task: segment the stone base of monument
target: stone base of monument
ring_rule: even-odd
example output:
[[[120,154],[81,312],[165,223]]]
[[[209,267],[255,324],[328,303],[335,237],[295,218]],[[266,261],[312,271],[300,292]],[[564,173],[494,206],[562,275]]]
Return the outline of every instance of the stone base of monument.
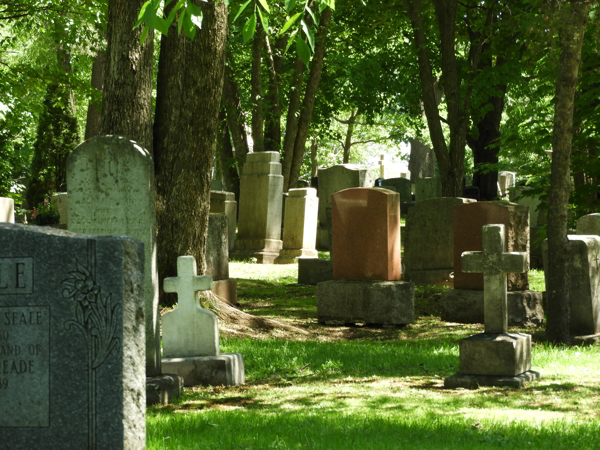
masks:
[[[298,259],[298,284],[311,285],[315,285],[320,282],[329,281],[332,279],[332,264],[331,259],[307,258]]]
[[[316,249],[324,251],[331,251],[331,228],[317,228],[316,245]]]
[[[446,322],[469,323],[484,323],[484,295],[482,290],[452,289],[443,292],[441,297],[442,307],[441,319]],[[525,290],[527,291],[513,291],[507,292],[508,326],[516,326],[532,327],[542,325],[544,321],[543,293],[535,291]]]
[[[577,336],[573,337],[572,342],[575,345],[592,345],[600,343],[600,334],[592,334],[594,335],[581,336]]]
[[[232,386],[237,386],[245,383],[245,376],[243,355],[239,353],[233,353],[229,354],[221,354],[217,356],[190,357],[174,358],[163,358],[161,361],[163,369],[172,372],[176,373],[184,379],[184,386]]]
[[[453,287],[453,281],[452,276],[453,268],[445,268],[447,269],[423,270],[414,270],[406,269],[403,274],[406,281],[410,281],[417,285],[437,285]]]
[[[399,281],[356,281],[332,280],[318,283],[316,296],[318,322],[326,324],[351,324],[360,323],[382,325],[402,325],[412,323],[414,319],[414,283]]]
[[[509,386],[520,387],[526,382],[540,377],[539,373],[531,371],[531,335],[522,333],[504,333],[500,334],[488,333],[481,333],[461,340],[459,344],[460,354],[460,368],[459,373],[445,380],[445,387],[466,387],[471,388],[476,385],[497,386]]]
[[[258,263],[263,264],[272,264],[277,256],[278,256],[283,244],[283,240],[265,239],[246,239],[237,237],[234,250],[230,252],[230,259],[237,260],[247,260],[251,258],[256,258]]]
[[[159,405],[165,405],[170,403],[181,395],[184,384],[184,378],[176,374],[164,374],[159,376],[151,377],[146,377],[146,406]]]
[[[233,306],[237,305],[237,284],[236,279],[230,278],[229,279],[219,280],[213,281],[211,291],[216,295],[224,300],[229,304]]]
[[[318,258],[318,252],[313,249],[282,249],[277,257],[274,262],[276,264],[293,264],[297,263],[300,259],[305,258]]]

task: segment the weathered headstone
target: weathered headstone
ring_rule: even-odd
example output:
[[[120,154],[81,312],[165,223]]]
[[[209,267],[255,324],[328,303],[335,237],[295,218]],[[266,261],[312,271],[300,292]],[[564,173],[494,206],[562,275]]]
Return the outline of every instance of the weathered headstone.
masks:
[[[284,229],[283,248],[280,252],[280,255],[275,259],[275,263],[280,264],[285,264],[294,263],[300,258],[315,258],[319,255],[316,250],[316,238],[318,207],[319,200],[316,194],[316,189],[312,188],[301,188],[299,189],[290,189],[286,201],[284,224]]]
[[[52,195],[51,199],[51,203],[54,207],[60,214],[60,220],[59,225],[60,223],[61,228],[66,229],[68,228],[68,194],[65,192]]]
[[[404,267],[405,279],[420,284],[439,284],[452,285],[453,259],[454,252],[453,241],[454,230],[452,219],[453,206],[476,202],[471,199],[448,197],[443,197],[418,202],[408,210],[405,227],[404,248]]]
[[[332,194],[332,264],[333,280],[317,283],[317,317],[320,323],[355,323],[360,322],[384,325],[400,325],[414,321],[414,287],[412,283],[400,281],[401,271],[400,248],[400,220],[399,195],[391,190],[377,188],[351,188]]]
[[[417,179],[421,178],[432,177],[435,175],[436,159],[434,150],[418,139],[410,139],[410,157],[408,167],[409,172],[410,170],[411,183],[415,184]]]
[[[14,200],[11,198],[0,197],[0,222],[11,223],[15,223],[14,206]]]
[[[397,178],[388,178],[384,180],[384,185],[389,186],[393,186],[400,196],[400,202],[403,203],[412,202],[411,185],[410,180],[402,177]]]
[[[244,373],[243,358],[241,354],[220,355],[218,320],[214,312],[201,308],[196,292],[211,290],[212,278],[208,276],[198,276],[195,258],[191,256],[180,256],[177,261],[177,277],[165,278],[163,285],[165,292],[174,292],[178,294],[178,307],[164,315],[163,337],[164,349],[163,365],[166,370],[184,377],[185,386],[204,385],[235,385],[244,383]]]
[[[236,237],[237,221],[237,203],[235,200],[235,194],[231,192],[221,191],[210,191],[210,213],[224,213],[227,215],[228,225],[228,245],[230,252],[234,247]]]
[[[94,235],[125,235],[141,241],[144,245],[144,288],[146,327],[146,376],[161,375],[160,360],[160,318],[158,312],[158,279],[156,263],[156,233],[154,171],[152,159],[148,151],[129,139],[118,136],[98,136],[87,140],[74,149],[67,159],[67,177],[69,201],[69,231]]]
[[[577,220],[577,235],[596,235],[600,236],[600,213],[596,213],[592,214],[586,215]]]
[[[212,292],[223,300],[232,305],[237,304],[237,284],[235,279],[229,277],[228,219],[226,213],[210,213],[208,223],[207,243],[205,249],[205,258],[206,264],[205,275],[212,277]]]
[[[507,171],[499,171],[498,174],[498,182],[499,190],[498,195],[499,197],[508,199],[510,190],[515,187],[516,173]]]
[[[331,244],[329,237],[331,226],[331,222],[327,216],[327,208],[331,208],[331,197],[334,193],[348,188],[361,187],[365,187],[368,181],[367,176],[367,170],[354,164],[344,164],[332,166],[326,169],[319,169],[318,193],[319,197],[318,227],[317,236],[317,249],[330,250]]]
[[[230,255],[236,259],[247,259],[253,257],[260,263],[272,263],[279,253],[283,244],[281,238],[282,208],[283,178],[281,174],[280,154],[276,152],[261,152],[257,153],[248,153],[241,178],[240,185],[240,199],[238,223],[238,233],[234,248]]]
[[[570,262],[569,266],[570,288],[569,294],[570,304],[570,333],[574,336],[587,336],[600,333],[600,236],[592,235],[569,235]],[[546,284],[547,288],[551,285],[548,279],[548,247],[546,239],[543,250]],[[547,302],[553,301],[550,294]]]
[[[531,370],[531,336],[523,333],[508,333],[507,304],[507,284],[506,273],[527,271],[528,254],[524,252],[505,252],[505,232],[503,224],[484,225],[482,232],[483,252],[463,252],[461,264],[464,270],[470,272],[483,272],[484,279],[485,332],[460,340],[460,369],[459,373],[445,380],[445,387],[454,388],[459,387],[476,388],[480,385],[521,387],[525,382],[539,378],[539,373]]]
[[[439,178],[417,178],[415,185],[415,201],[418,202],[434,198],[438,198],[442,196],[441,181]]]
[[[51,450],[110,449],[144,450],[145,446],[145,408],[143,263],[143,249],[140,243],[126,237],[92,237],[46,228],[18,225],[0,224],[0,384],[0,447],[4,449],[25,450],[40,448]]]

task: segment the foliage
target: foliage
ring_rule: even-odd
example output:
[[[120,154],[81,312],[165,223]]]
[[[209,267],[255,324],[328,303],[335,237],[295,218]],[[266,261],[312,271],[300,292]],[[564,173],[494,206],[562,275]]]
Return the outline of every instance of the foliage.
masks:
[[[66,158],[79,142],[76,120],[68,103],[68,92],[55,83],[48,85],[46,96],[44,100],[44,109],[40,117],[35,145],[30,178],[27,193],[27,200],[30,205],[39,204],[51,192],[64,190],[66,182]]]
[[[59,212],[50,201],[46,198],[42,203],[38,203],[37,207],[34,207],[31,212],[31,216],[32,222],[36,225],[49,225],[59,223],[60,219],[60,214]]]

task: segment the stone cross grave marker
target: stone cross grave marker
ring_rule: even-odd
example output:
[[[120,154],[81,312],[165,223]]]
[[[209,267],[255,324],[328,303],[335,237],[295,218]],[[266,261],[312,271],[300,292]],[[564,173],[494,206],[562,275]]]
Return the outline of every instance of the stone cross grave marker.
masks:
[[[163,322],[164,331],[163,336],[164,345],[163,352],[165,357],[219,356],[219,340],[218,321],[216,315],[212,312],[200,307],[195,293],[202,290],[211,290],[213,277],[197,275],[196,259],[192,256],[180,256],[177,260],[177,277],[166,278],[163,283],[164,292],[177,293],[179,304],[174,310],[164,315]]]
[[[484,320],[486,333],[507,333],[508,324],[507,303],[507,273],[521,273],[527,271],[527,254],[523,252],[504,252],[505,246],[505,233],[503,224],[484,225],[482,234],[483,246],[483,252],[464,252],[461,257],[461,265],[464,272],[484,273]]]

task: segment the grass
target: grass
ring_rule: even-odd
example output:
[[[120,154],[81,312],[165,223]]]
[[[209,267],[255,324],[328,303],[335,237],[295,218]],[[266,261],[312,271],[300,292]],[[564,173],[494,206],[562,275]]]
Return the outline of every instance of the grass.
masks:
[[[243,338],[221,335],[221,352],[239,352],[244,354],[246,385],[237,387],[194,387],[172,405],[148,408],[148,449],[179,449],[505,449],[540,448],[565,449],[597,449],[600,438],[600,347],[564,347],[543,343],[533,343],[533,367],[542,373],[542,378],[523,389],[493,388],[445,390],[442,380],[458,371],[458,340],[483,330],[481,325],[461,325],[442,322],[438,317],[439,297],[443,288],[428,286],[416,288],[415,309],[419,318],[415,323],[402,328],[326,327],[316,323],[315,286],[297,286],[294,266],[264,266],[248,264],[231,264],[230,273],[238,279],[238,298],[244,311],[290,323],[309,332],[309,337],[289,336],[285,338]],[[543,274],[533,273],[530,279],[533,286],[543,282]]]

